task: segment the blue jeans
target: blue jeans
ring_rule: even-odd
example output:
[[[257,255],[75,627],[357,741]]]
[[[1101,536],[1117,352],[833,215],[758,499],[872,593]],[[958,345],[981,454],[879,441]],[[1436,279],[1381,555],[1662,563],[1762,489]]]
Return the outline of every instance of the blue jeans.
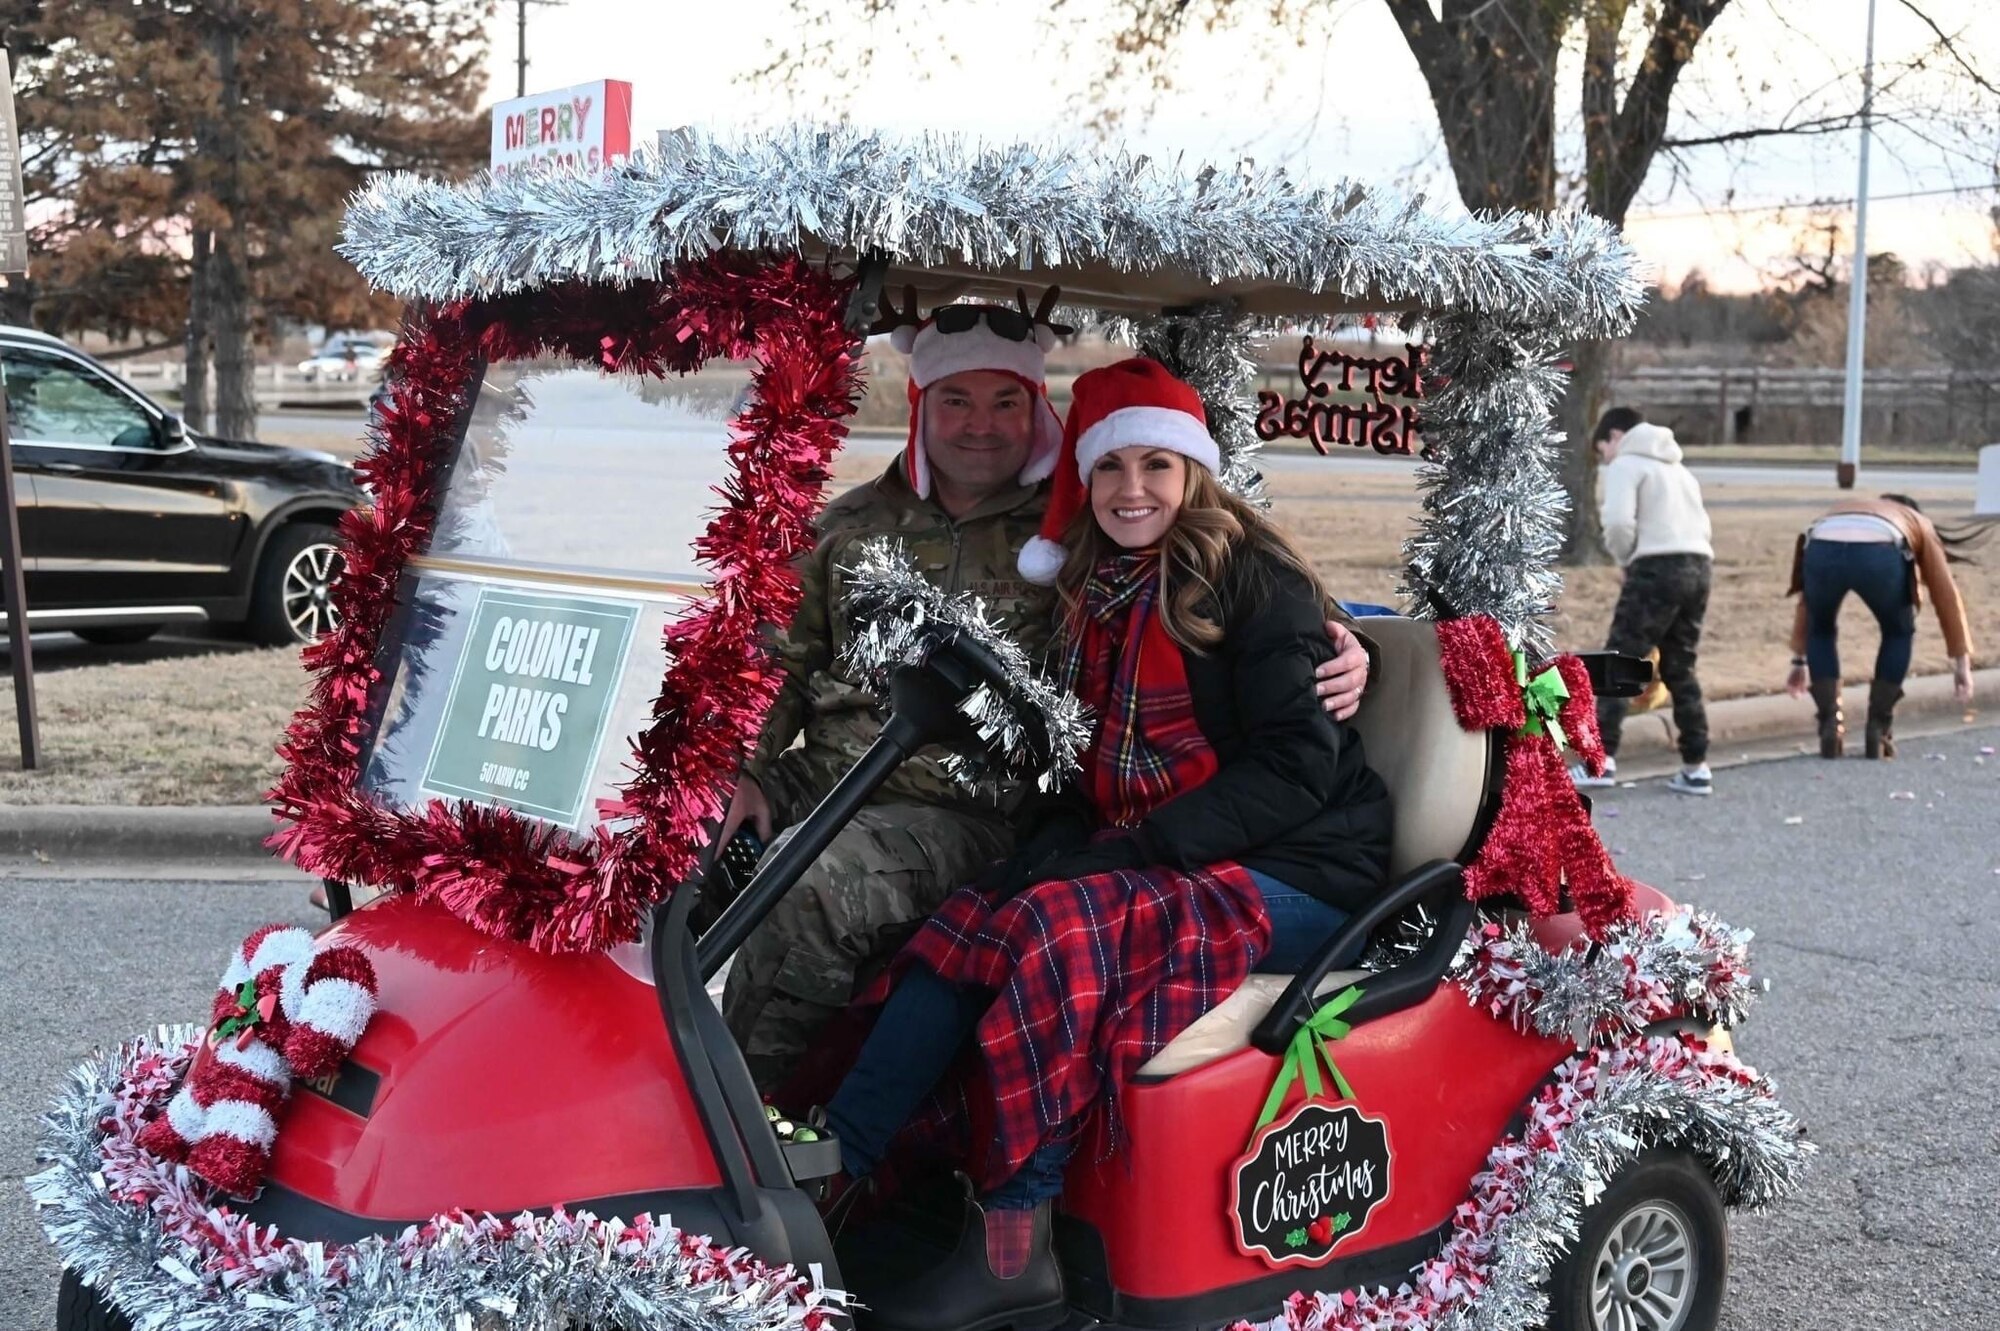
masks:
[[[923,966],[912,966],[896,984],[852,1068],[826,1108],[828,1123],[840,1141],[843,1166],[850,1176],[858,1177],[873,1170],[893,1139],[948,1070],[994,998],[993,992],[951,984]],[[982,1200],[989,1209],[1030,1209],[1061,1194],[1065,1169],[1074,1148],[1073,1134],[1066,1134],[1038,1148],[1018,1171]]]
[[[1255,965],[1258,973],[1295,974],[1304,969],[1348,918],[1348,913],[1266,874],[1249,869],[1250,876],[1261,894],[1272,928],[1271,950]],[[1336,968],[1350,963],[1351,957],[1336,958]]]
[[[1899,685],[1907,675],[1911,662],[1916,624],[1910,581],[1913,569],[1899,542],[1842,542],[1807,540],[1802,563],[1803,600],[1807,618],[1806,654],[1810,676],[1815,679],[1840,679],[1837,643],[1838,612],[1849,591],[1857,593],[1875,617],[1882,632],[1872,678]]]

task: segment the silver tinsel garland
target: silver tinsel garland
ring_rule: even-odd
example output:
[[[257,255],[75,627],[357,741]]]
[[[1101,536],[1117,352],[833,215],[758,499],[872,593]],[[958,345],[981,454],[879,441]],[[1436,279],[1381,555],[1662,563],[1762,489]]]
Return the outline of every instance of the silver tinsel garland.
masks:
[[[1536,942],[1528,925],[1487,923],[1469,935],[1455,961],[1452,977],[1474,1005],[1508,1021],[1517,1029],[1570,1040],[1579,1047],[1634,1034],[1661,1020],[1685,1017],[1706,1026],[1737,1027],[1764,987],[1751,976],[1748,955],[1751,931],[1735,929],[1710,914],[1684,907],[1613,927],[1597,945],[1550,952]]]
[[[210,1192],[179,1167],[161,1164],[129,1144],[142,1116],[158,1109],[203,1029],[174,1027],[78,1066],[44,1123],[40,1157],[49,1167],[27,1181],[43,1225],[65,1266],[117,1307],[138,1331],[497,1331],[500,1327],[550,1331],[611,1325],[636,1331],[802,1331],[824,1322],[841,1295],[811,1289],[802,1276],[672,1229],[668,1220],[601,1221],[587,1214],[443,1217],[390,1238],[370,1237],[348,1246],[298,1242],[214,1208]],[[116,1199],[112,1187],[137,1185],[148,1195],[144,1202]]]
[[[862,543],[854,566],[843,570],[848,576],[847,611],[858,624],[842,656],[841,666],[886,699],[889,675],[899,665],[920,663],[943,641],[962,634],[983,646],[998,659],[1011,687],[1004,693],[982,684],[960,705],[984,744],[980,753],[952,753],[942,764],[953,777],[970,787],[993,775],[1035,779],[1042,790],[1054,790],[1078,770],[1078,754],[1090,737],[1083,708],[1073,696],[1043,680],[1019,645],[990,618],[982,599],[969,593],[948,595],[921,575],[900,542],[884,537]],[[1037,766],[1029,738],[1038,731],[1049,739],[1048,761]],[[1025,716],[1017,706],[1033,709]]]
[[[1560,345],[1558,331],[1527,320],[1503,322],[1454,313],[1435,322],[1434,370],[1446,383],[1423,407],[1426,462],[1419,469],[1423,514],[1417,533],[1405,543],[1406,573],[1399,589],[1411,613],[1430,619],[1485,614],[1500,623],[1511,647],[1539,660],[1553,648],[1553,630],[1546,620],[1562,587],[1555,563],[1560,552],[1569,500],[1556,472],[1560,436],[1550,421],[1564,382],[1555,362]]]
[[[676,261],[724,248],[793,252],[821,247],[851,256],[873,248],[906,265],[942,265],[1008,272],[1102,266],[1126,273],[1172,269],[1214,281],[1249,279],[1311,291],[1374,292],[1387,306],[1479,312],[1574,336],[1615,336],[1629,327],[1641,290],[1631,253],[1610,225],[1585,213],[1453,215],[1350,181],[1314,188],[1275,170],[1190,169],[1184,162],[1029,143],[991,146],[939,134],[904,140],[848,126],[803,124],[727,140],[696,130],[679,132],[665,151],[644,148],[618,169],[595,173],[539,170],[448,185],[405,175],[379,177],[351,201],[340,251],[378,288],[411,298],[451,300],[507,293],[574,279],[615,282],[658,277]]]
[[[351,203],[341,249],[375,286],[412,298],[451,300],[503,294],[574,279],[615,283],[661,276],[678,261],[725,248],[854,256],[873,249],[906,266],[968,268],[1018,277],[1084,267],[1138,274],[1170,270],[1215,282],[1337,292],[1419,314],[1437,337],[1436,372],[1450,382],[1425,406],[1424,521],[1408,543],[1402,593],[1413,614],[1494,616],[1515,646],[1538,658],[1548,650],[1566,496],[1556,479],[1549,411],[1561,388],[1553,357],[1567,340],[1618,336],[1629,329],[1643,291],[1635,260],[1612,226],[1586,214],[1452,216],[1348,181],[1316,189],[1274,170],[1191,170],[1181,162],[1028,144],[988,146],[944,135],[902,140],[847,126],[801,125],[727,140],[692,129],[608,172],[529,171],[449,185],[403,176],[379,177]],[[1244,340],[1252,328],[1287,328],[1281,319],[1240,320],[1219,302],[1138,323],[1130,335],[1200,389],[1225,458],[1224,482],[1248,499],[1260,499]]]

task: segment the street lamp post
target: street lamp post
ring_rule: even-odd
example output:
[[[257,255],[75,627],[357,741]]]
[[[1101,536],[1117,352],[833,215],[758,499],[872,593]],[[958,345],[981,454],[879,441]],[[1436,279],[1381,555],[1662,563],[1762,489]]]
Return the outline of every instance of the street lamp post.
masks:
[[[529,63],[527,51],[527,33],[528,9],[531,4],[550,6],[561,4],[565,0],[516,0],[517,12],[517,97],[525,97],[527,93],[527,72]]]
[[[1869,151],[1872,128],[1872,74],[1876,0],[1869,0],[1864,68],[1864,95],[1862,104],[1855,233],[1847,337],[1841,457],[1837,467],[1837,484],[1840,489],[1853,489],[1858,472],[1862,418],[1863,369],[1866,337],[1867,267],[1866,229],[1869,191]]]

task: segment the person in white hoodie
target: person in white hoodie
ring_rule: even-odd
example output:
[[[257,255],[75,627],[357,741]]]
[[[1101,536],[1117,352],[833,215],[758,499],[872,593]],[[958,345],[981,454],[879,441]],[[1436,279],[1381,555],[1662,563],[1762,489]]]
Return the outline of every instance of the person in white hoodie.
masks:
[[[1657,648],[1660,676],[1670,694],[1682,768],[1667,784],[1678,793],[1705,796],[1713,791],[1707,762],[1708,727],[1701,689],[1694,670],[1712,581],[1711,527],[1696,479],[1682,463],[1682,451],[1670,430],[1648,423],[1632,408],[1615,408],[1603,414],[1592,436],[1602,459],[1601,522],[1605,546],[1625,573],[1607,644],[1612,651],[1641,657]],[[1608,758],[1604,776],[1592,779],[1578,767],[1574,773],[1580,784],[1597,785],[1615,781],[1615,759],[1627,704],[1621,697],[1598,700],[1598,716]]]

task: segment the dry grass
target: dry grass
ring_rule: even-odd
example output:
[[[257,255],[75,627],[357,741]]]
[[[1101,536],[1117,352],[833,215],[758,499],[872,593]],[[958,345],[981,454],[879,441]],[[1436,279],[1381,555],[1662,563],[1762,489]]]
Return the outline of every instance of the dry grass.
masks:
[[[227,644],[163,643],[123,649],[70,648],[47,653],[37,681],[44,751],[44,770],[22,774],[11,717],[0,717],[0,800],[7,803],[220,804],[256,802],[277,772],[273,747],[305,692],[306,680],[292,651],[236,649]],[[1709,696],[1722,698],[1769,692],[1782,685],[1791,602],[1783,598],[1794,535],[1830,496],[1805,497],[1725,483],[1707,487],[1718,547],[1718,569],[1700,670]],[[1276,472],[1271,481],[1275,510],[1344,598],[1394,604],[1401,543],[1417,510],[1410,482],[1404,477],[1343,471],[1337,458],[1320,467]],[[1558,641],[1571,648],[1601,646],[1618,589],[1615,569],[1572,570],[1558,619]],[[1975,641],[1987,648],[1980,664],[1995,664],[2000,635],[2000,545],[1976,564],[1957,566],[1960,584],[1972,609]],[[1857,602],[1850,602],[1842,622],[1849,678],[1863,678],[1873,655],[1874,626]],[[1920,631],[1917,671],[1932,674],[1945,669],[1940,638],[1927,612]],[[835,471],[839,489],[880,472],[881,458],[847,457]],[[1967,501],[1941,499],[1925,506],[1939,517],[1963,516]]]
[[[32,773],[20,771],[18,735],[10,707],[0,726],[0,801],[9,804],[240,804],[257,802],[279,771],[274,746],[303,697],[307,680],[292,649],[233,649],[228,644],[165,644],[115,650],[78,648],[62,653],[75,660],[114,655],[127,658],[99,664],[64,664],[37,671],[36,685],[41,743],[41,767]]]
[[[1709,697],[1718,699],[1774,692],[1782,687],[1789,657],[1787,642],[1794,602],[1785,596],[1796,535],[1833,497],[1830,492],[1802,496],[1782,490],[1712,482],[1705,487],[1718,556],[1698,673]],[[1338,460],[1329,460],[1325,471],[1275,473],[1269,483],[1277,516],[1299,538],[1338,596],[1393,605],[1400,568],[1399,546],[1418,512],[1412,485],[1398,476],[1339,474]],[[1601,648],[1620,588],[1616,568],[1568,569],[1556,619],[1558,644],[1568,649]],[[2000,663],[2000,543],[1993,544],[1975,563],[1954,565],[1955,576],[1968,605],[1979,666]],[[1850,598],[1841,618],[1844,675],[1851,680],[1867,678],[1877,636],[1873,619],[1856,598]],[[1915,674],[1946,673],[1948,667],[1934,617],[1927,605],[1920,620]],[[1915,496],[1941,521],[1969,515],[1969,501],[1919,489]]]

